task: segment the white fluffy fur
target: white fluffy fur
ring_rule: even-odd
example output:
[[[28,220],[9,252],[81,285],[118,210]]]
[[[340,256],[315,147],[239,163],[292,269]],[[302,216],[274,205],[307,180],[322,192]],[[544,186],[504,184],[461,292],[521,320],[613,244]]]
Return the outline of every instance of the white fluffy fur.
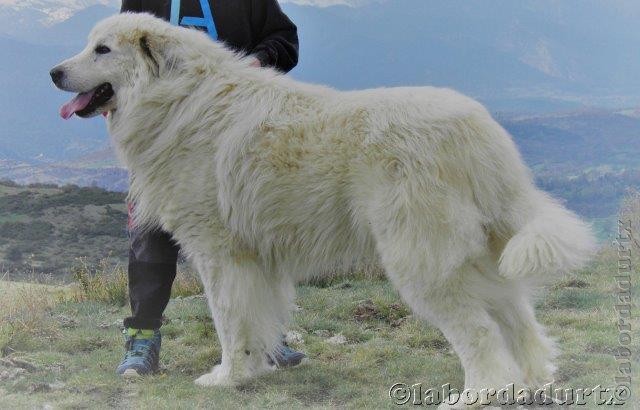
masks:
[[[119,15],[104,20],[93,31],[86,51],[60,65],[68,71],[68,88],[83,91],[108,80],[116,91],[107,120],[119,157],[131,173],[130,197],[136,202],[138,223],[158,224],[171,232],[200,272],[223,350],[222,363],[196,381],[203,385],[233,384],[271,369],[264,353],[271,353],[287,323],[295,282],[348,267],[354,263],[379,260],[402,297],[414,312],[439,327],[457,352],[464,368],[466,388],[502,387],[510,383],[538,385],[552,380],[554,347],[533,315],[532,290],[544,277],[582,266],[595,244],[587,225],[536,188],[508,133],[499,126],[479,103],[448,89],[426,87],[382,89],[348,92],[304,84],[270,70],[250,68],[249,62],[195,31],[175,27],[147,15]],[[113,51],[96,62],[92,52],[97,43],[108,45]],[[141,41],[148,46],[151,56],[145,55]]]

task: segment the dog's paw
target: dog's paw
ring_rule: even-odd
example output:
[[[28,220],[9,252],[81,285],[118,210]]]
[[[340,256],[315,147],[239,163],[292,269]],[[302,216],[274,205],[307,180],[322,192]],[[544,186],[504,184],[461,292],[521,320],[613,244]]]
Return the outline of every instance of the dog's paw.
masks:
[[[239,383],[229,376],[229,372],[222,368],[220,364],[213,367],[212,371],[201,376],[195,380],[195,384],[201,386],[205,387],[220,386],[235,386]]]

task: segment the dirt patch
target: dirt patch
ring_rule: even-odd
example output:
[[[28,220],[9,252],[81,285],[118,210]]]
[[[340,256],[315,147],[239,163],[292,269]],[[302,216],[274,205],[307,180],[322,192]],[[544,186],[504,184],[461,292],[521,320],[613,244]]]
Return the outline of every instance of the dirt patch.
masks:
[[[387,305],[382,303],[374,303],[371,299],[359,301],[355,308],[353,314],[354,319],[359,322],[363,322],[373,320],[382,320],[394,327],[400,326],[406,319],[409,315],[408,309],[400,303],[395,302]]]
[[[571,279],[566,280],[559,283],[554,287],[559,288],[585,288],[590,287],[589,283],[583,280],[575,278],[571,278]]]
[[[376,318],[380,315],[380,311],[371,300],[365,300],[358,303],[356,307],[353,315],[355,320],[359,321],[363,321],[370,320]]]

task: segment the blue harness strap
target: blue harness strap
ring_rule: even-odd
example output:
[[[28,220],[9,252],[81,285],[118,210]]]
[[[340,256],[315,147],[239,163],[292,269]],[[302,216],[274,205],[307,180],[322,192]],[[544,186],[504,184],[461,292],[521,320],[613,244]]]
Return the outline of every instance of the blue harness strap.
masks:
[[[179,25],[179,16],[180,10],[181,0],[172,0],[171,2],[170,17],[170,23],[173,25]]]
[[[201,19],[200,17],[184,16],[180,21],[180,8],[181,0],[171,0],[170,23],[175,25],[203,27],[207,29],[208,35],[217,41],[218,35],[210,6],[208,0],[200,0],[200,4],[203,16]]]

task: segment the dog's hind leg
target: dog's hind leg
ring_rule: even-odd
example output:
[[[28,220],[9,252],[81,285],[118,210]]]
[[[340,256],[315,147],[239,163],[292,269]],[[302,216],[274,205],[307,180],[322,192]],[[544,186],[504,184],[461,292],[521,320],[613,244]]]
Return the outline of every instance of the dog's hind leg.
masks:
[[[532,299],[537,285],[525,279],[511,280],[503,278],[498,272],[496,257],[488,256],[474,260],[474,266],[478,271],[478,275],[469,276],[468,286],[473,288],[477,297],[487,302],[488,311],[492,318],[497,322],[509,348],[513,356],[523,371],[524,383],[529,387],[541,387],[546,383],[551,382],[554,369],[553,362],[556,350],[553,341],[546,336],[543,326],[538,323],[535,317]]]
[[[289,316],[294,291],[292,282],[287,278],[264,272],[254,258],[240,253],[237,257],[226,256],[213,263],[202,262],[197,263],[205,288],[214,323],[222,348],[222,361],[209,373],[202,376],[196,380],[196,384],[205,386],[218,385],[235,385],[246,379],[274,369],[272,357],[276,347],[279,343]]]
[[[554,360],[557,353],[554,341],[546,335],[544,327],[537,321],[535,317],[531,291],[534,287],[526,283],[507,281],[499,284],[498,289],[494,288],[492,303],[491,314],[497,321],[510,349],[524,372],[524,381],[527,386],[538,388],[553,381],[553,374],[555,370]]]
[[[405,271],[401,273],[393,267],[394,263],[385,263],[388,274],[403,298],[416,314],[438,327],[449,341],[459,357],[465,372],[465,389],[472,389],[483,398],[484,404],[489,404],[493,398],[487,395],[488,389],[500,390],[512,383],[517,386],[521,386],[524,378],[521,368],[513,356],[498,324],[491,315],[484,300],[480,299],[473,289],[467,286],[467,275],[477,275],[474,267],[467,265],[461,268],[445,283],[434,283],[427,281],[424,274],[409,274]]]
[[[450,224],[429,221],[429,212],[423,211],[416,214],[412,212],[417,207],[401,206],[387,203],[384,210],[379,212],[371,224],[380,257],[389,278],[402,297],[415,313],[438,327],[449,341],[460,358],[465,374],[465,387],[487,396],[482,402],[487,405],[490,400],[488,389],[500,390],[512,383],[520,387],[524,376],[510,350],[498,324],[490,314],[489,305],[473,288],[474,280],[481,274],[472,262],[482,250],[483,235],[481,226],[472,226],[473,222],[452,228]]]

